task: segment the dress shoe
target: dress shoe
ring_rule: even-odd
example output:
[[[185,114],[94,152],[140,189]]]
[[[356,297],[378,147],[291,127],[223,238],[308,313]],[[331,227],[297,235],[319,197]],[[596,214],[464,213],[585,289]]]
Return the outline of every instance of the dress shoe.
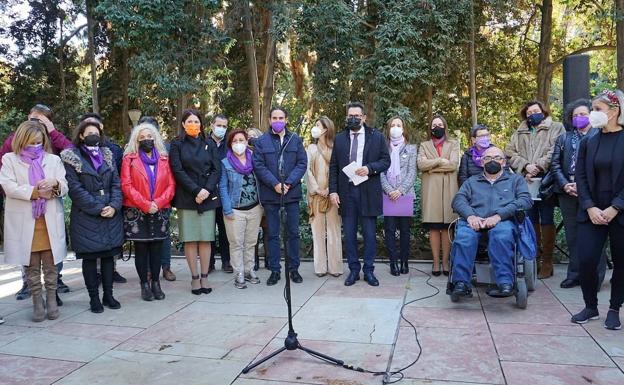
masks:
[[[451,293],[451,299],[453,302],[457,302],[461,297],[470,297],[472,296],[472,292],[470,287],[467,283],[462,281],[458,281],[453,284],[453,289]]]
[[[565,279],[565,280],[561,282],[560,287],[563,288],[572,288],[579,285],[579,283],[577,280],[569,279]]]
[[[153,294],[148,282],[143,282],[145,283],[141,283],[141,296],[143,300],[148,301],[152,301],[154,298]]]
[[[272,272],[268,280],[267,281],[267,286],[271,286],[277,284],[281,277],[280,274],[280,272],[274,272],[276,271]]]
[[[356,284],[354,283],[360,279],[359,272],[355,272],[353,271],[351,272],[350,272],[344,283],[345,286],[350,286]]]
[[[66,293],[70,292],[70,288],[59,278],[57,281],[57,291],[60,293]]]
[[[397,262],[396,261],[392,261],[391,263],[390,261],[390,271],[391,275],[395,276],[399,276],[400,274],[400,270]]]
[[[501,296],[505,297],[512,296],[513,294],[513,285],[509,283],[506,283],[498,285],[499,291]]]
[[[297,270],[294,270],[290,272],[290,278],[292,282],[297,283],[302,283],[303,280],[302,277]]]
[[[443,275],[448,277],[450,274],[451,273],[447,270],[443,270]]]
[[[163,268],[163,278],[168,281],[175,281],[177,277],[176,276],[170,269],[171,268]]]
[[[127,279],[122,276],[115,270],[113,273],[113,282],[116,283],[126,283],[127,281]]]
[[[195,295],[201,295],[202,293],[202,292],[201,288],[195,289],[192,288],[191,291],[192,294]],[[198,275],[192,275],[191,277],[192,281],[198,281],[200,280],[200,276]]]
[[[431,274],[436,277],[440,276],[443,273],[439,270],[435,271],[436,270],[432,270]]]
[[[403,274],[408,274],[409,272],[409,266],[407,261],[402,261],[401,264],[400,273]]]
[[[371,286],[379,286],[379,282],[372,272],[368,272],[370,273],[364,273],[364,280]]]
[[[222,270],[226,273],[233,273],[233,268],[229,262],[224,262],[222,265]]]
[[[201,280],[206,279],[207,279],[208,275],[208,273],[204,274],[200,274],[200,283],[201,287],[200,290],[202,294],[208,294],[212,292],[212,288],[206,287],[204,287],[201,281]]]

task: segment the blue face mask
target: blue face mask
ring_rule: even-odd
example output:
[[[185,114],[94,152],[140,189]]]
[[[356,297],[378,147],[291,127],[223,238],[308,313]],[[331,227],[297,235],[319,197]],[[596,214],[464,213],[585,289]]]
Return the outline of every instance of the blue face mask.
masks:
[[[528,116],[527,117],[527,121],[529,125],[533,127],[537,127],[544,119],[545,117],[543,113],[535,113]]]
[[[228,128],[220,126],[215,126],[213,129],[213,133],[215,136],[216,137],[220,139],[224,138],[225,135]]]

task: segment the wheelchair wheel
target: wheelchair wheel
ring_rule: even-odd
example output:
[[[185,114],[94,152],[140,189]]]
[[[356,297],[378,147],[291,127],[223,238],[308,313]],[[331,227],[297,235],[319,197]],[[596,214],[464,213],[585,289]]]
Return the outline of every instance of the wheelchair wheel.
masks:
[[[526,281],[521,279],[522,280],[517,280],[517,285],[515,297],[516,297],[516,305],[521,309],[526,309],[527,305],[528,291]]]
[[[537,267],[536,260],[528,260],[524,259],[524,268],[525,278],[527,289],[531,292],[535,290],[537,279]]]

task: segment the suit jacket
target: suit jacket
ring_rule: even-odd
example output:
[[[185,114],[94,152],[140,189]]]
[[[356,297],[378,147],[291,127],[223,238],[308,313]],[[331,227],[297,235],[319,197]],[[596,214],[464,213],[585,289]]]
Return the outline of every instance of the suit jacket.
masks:
[[[361,216],[377,216],[382,215],[383,207],[382,190],[380,174],[388,169],[390,165],[390,157],[386,141],[382,133],[378,130],[365,125],[365,140],[362,164],[369,169],[369,179],[360,185],[361,203],[360,212]],[[336,135],[330,164],[329,181],[329,193],[338,193],[342,204],[346,203],[348,197],[349,179],[342,169],[350,163],[351,136],[348,130],[344,130]]]
[[[595,206],[596,196],[596,177],[594,167],[595,158],[602,132],[600,132],[590,137],[586,137],[581,140],[578,156],[576,171],[576,179],[580,208],[577,214],[577,221],[584,222],[589,220],[587,209]],[[624,211],[624,151],[615,151],[612,161],[612,190],[614,193],[612,200],[612,205]],[[624,148],[624,134],[620,134],[616,146],[617,149]],[[624,226],[624,213],[619,213],[615,219],[619,221],[620,225]]]

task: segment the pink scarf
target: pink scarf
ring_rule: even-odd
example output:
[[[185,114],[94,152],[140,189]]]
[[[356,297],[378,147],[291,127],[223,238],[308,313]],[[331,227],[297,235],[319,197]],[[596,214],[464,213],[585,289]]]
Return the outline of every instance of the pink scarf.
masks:
[[[45,176],[42,166],[42,162],[45,155],[45,152],[41,146],[36,147],[34,146],[27,146],[22,151],[20,155],[21,160],[30,165],[28,172],[30,186],[36,187],[39,181],[43,180]],[[32,215],[35,220],[45,214],[46,210],[46,199],[40,198],[32,201]]]
[[[396,187],[400,182],[400,151],[405,142],[404,136],[397,138],[391,138],[390,145],[390,152],[391,164],[387,172],[387,176],[388,180],[393,187]]]
[[[442,148],[444,143],[446,139],[446,136],[443,137],[439,139],[433,138],[431,139],[438,154],[438,156],[442,156]]]

